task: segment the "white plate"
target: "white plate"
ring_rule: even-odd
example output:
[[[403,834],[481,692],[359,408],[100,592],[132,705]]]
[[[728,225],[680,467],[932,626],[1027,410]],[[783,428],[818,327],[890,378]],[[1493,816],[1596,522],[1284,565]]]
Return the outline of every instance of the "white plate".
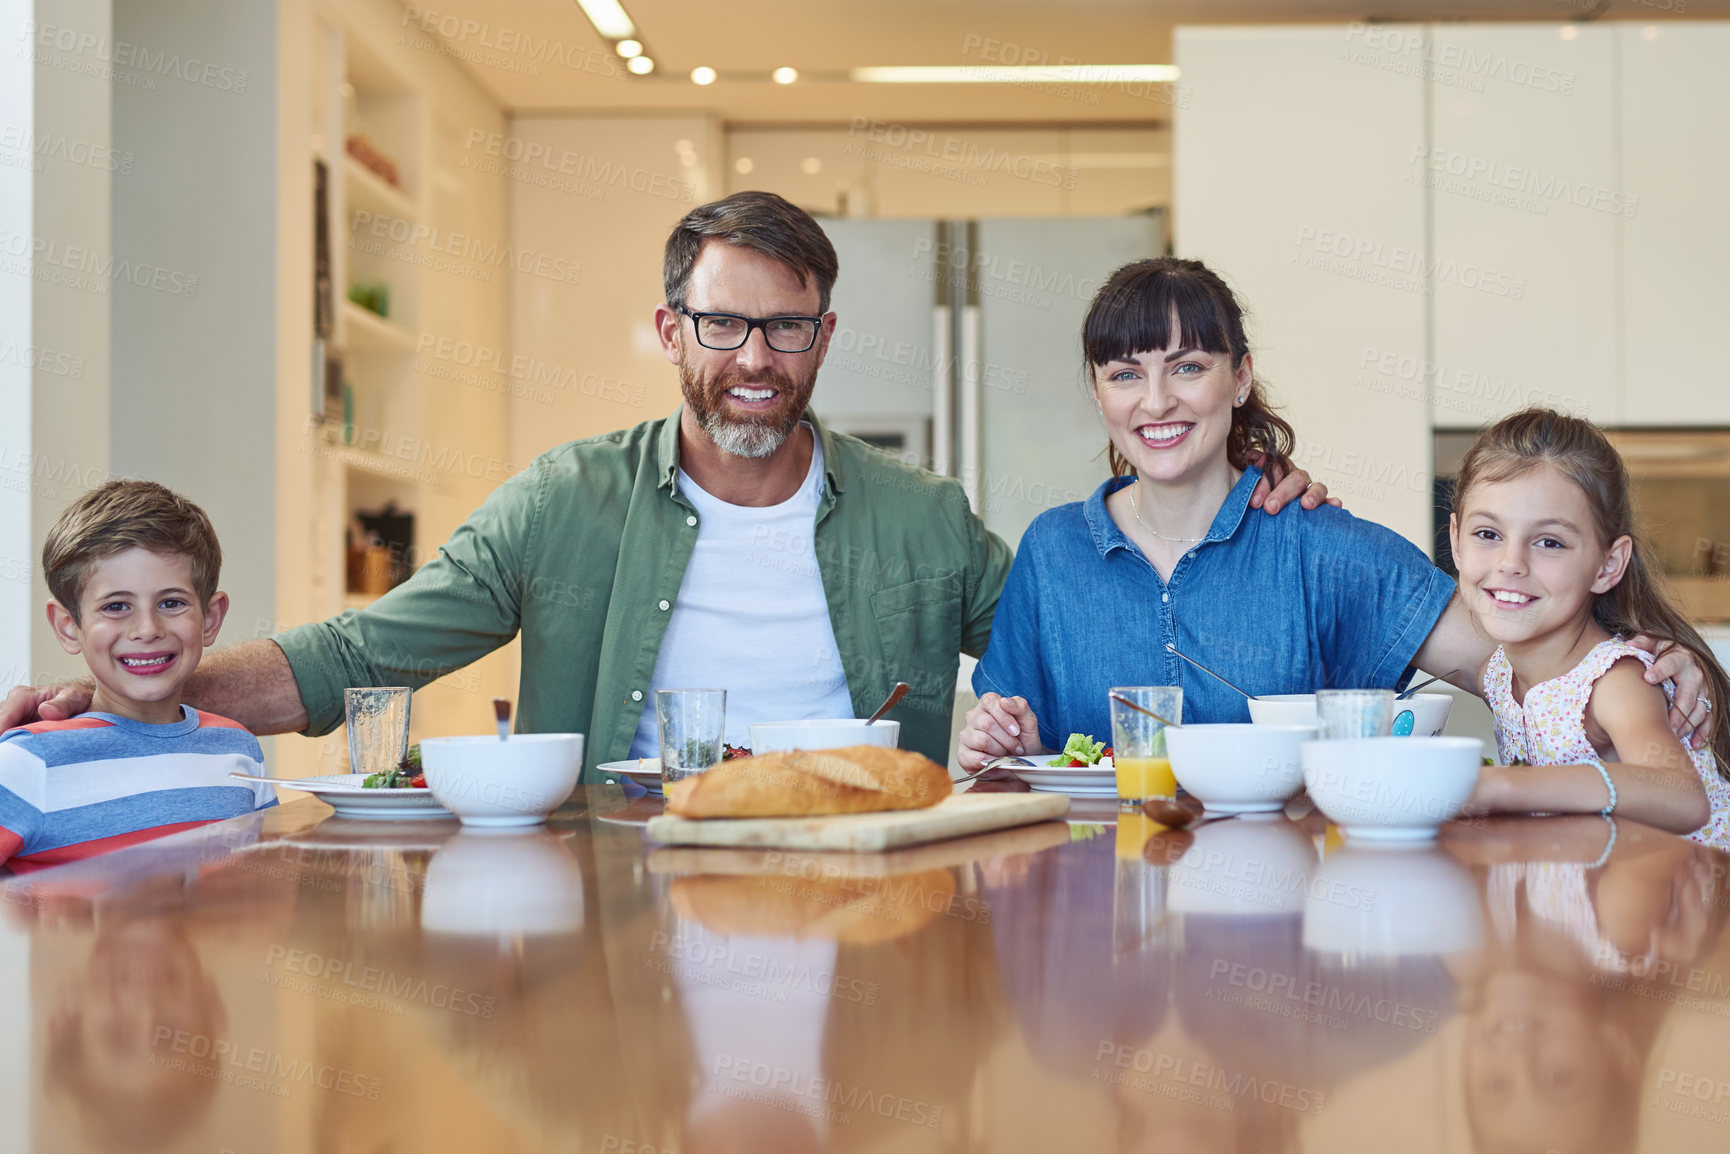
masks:
[[[278,786],[311,793],[333,807],[339,817],[370,820],[385,819],[433,819],[453,816],[439,804],[430,791],[424,788],[366,789],[361,785],[367,774],[341,774],[298,779],[261,778],[238,774],[231,775],[249,780],[267,780]]]
[[[1073,797],[1117,797],[1115,771],[1111,759],[1103,759],[1095,765],[1082,767],[1058,767],[1045,764],[1056,755],[1046,755],[1033,759],[1037,764],[1031,767],[1008,764],[1003,766],[1024,782],[1034,791],[1060,793]]]
[[[601,772],[614,774],[626,778],[647,789],[650,795],[662,796],[662,778],[659,758],[647,758],[645,759],[632,759],[598,764],[596,768]]]

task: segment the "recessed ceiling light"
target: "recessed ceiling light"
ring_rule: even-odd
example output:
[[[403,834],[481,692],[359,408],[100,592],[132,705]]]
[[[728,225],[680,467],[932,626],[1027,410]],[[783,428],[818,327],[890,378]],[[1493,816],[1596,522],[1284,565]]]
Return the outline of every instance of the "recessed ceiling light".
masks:
[[[750,158],[742,157],[736,160],[734,166],[737,173],[744,175],[748,175],[753,171],[754,163]]]
[[[798,71],[791,67],[781,67],[774,70],[772,77],[775,83],[783,85],[793,84],[798,78]]]
[[[636,75],[646,75],[654,69],[654,64],[651,58],[645,55],[639,55],[627,60],[627,70]]]
[[[692,82],[700,86],[705,86],[713,84],[717,77],[716,69],[708,66],[699,66],[691,70],[690,78]]]
[[[854,82],[875,83],[1026,83],[1032,81],[1057,81],[1076,84],[1097,84],[1133,82],[1170,83],[1178,80],[1179,72],[1177,65],[1052,65],[1048,66],[888,66],[851,69],[850,77]]]
[[[1579,31],[1577,27],[1573,25],[1565,25],[1561,30],[1561,38],[1566,41],[1570,41],[1574,40],[1578,37]]]
[[[644,49],[642,43],[636,39],[625,39],[617,42],[615,49],[619,56],[628,59],[642,55]]]
[[[1642,33],[1643,38],[1649,41],[1656,40],[1659,34],[1659,30],[1656,26],[1648,25],[1643,28]]]
[[[618,40],[633,37],[636,31],[633,23],[618,0],[577,0],[578,4],[599,34],[607,40]]]
[[[801,165],[801,170],[807,175],[816,175],[821,171],[822,165],[820,159],[815,157],[807,157],[802,160]]]

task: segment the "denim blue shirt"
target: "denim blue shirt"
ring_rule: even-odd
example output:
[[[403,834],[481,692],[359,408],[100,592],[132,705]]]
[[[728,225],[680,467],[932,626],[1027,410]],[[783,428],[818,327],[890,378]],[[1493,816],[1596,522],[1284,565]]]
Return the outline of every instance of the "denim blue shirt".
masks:
[[[995,616],[990,643],[973,676],[974,690],[1026,697],[1039,720],[1041,742],[1059,750],[1072,731],[1109,741],[1108,689],[1115,686],[1182,685],[1185,722],[1248,722],[1246,699],[1164,650],[1168,641],[1253,694],[1303,693],[1322,688],[1396,688],[1409,680],[1411,662],[1450,600],[1456,585],[1417,548],[1393,531],[1330,506],[1305,511],[1295,501],[1273,516],[1249,511],[1249,499],[1261,472],[1250,467],[1226,498],[1206,537],[1179,560],[1168,583],[1110,517],[1104,498],[1131,480],[1113,477],[1084,501],[1051,509],[1033,521],[1022,540]]]

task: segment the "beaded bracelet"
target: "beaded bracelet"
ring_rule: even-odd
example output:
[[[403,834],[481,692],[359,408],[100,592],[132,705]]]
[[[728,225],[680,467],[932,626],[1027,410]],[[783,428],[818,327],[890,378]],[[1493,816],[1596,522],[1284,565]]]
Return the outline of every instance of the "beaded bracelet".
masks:
[[[1609,817],[1616,808],[1618,797],[1616,787],[1607,770],[1600,759],[1594,758],[1589,763],[1597,769],[1608,791],[1609,797],[1609,804],[1598,812],[1600,816]]]
[[[1594,870],[1603,866],[1608,860],[1617,840],[1617,826],[1613,819],[1603,815],[1609,824],[1610,830],[1608,842],[1599,858],[1585,867],[1586,870]]]

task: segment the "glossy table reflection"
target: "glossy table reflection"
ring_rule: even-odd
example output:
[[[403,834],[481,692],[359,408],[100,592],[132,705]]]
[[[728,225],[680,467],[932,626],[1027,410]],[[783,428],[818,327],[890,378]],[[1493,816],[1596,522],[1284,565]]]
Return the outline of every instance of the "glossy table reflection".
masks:
[[[1107,806],[1078,806],[1073,819],[876,856],[647,848],[638,822],[659,805],[608,786],[586,788],[541,831],[482,835],[443,823],[341,822],[311,799],[5,885],[5,930],[29,955],[31,1035],[5,1039],[29,1081],[34,1149],[273,1152],[482,1151],[1219,1151],[1718,1150],[1730,1148],[1730,858],[1631,823],[1571,817],[1456,823],[1429,849],[1375,850],[1337,844],[1318,819],[1228,820],[1176,835]]]

